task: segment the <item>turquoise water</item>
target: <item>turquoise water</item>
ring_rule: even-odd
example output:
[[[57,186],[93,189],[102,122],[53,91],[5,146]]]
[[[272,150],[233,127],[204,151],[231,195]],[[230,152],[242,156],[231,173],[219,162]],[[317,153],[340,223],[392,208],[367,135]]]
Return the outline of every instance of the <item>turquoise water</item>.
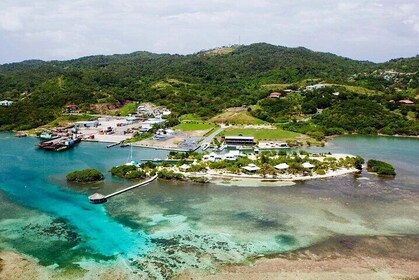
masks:
[[[0,134],[1,149],[0,153],[1,163],[0,189],[4,192],[4,196],[14,203],[63,220],[78,233],[81,239],[77,245],[79,250],[106,257],[117,255],[131,255],[145,252],[150,244],[148,236],[140,231],[134,232],[129,228],[119,223],[107,215],[106,210],[102,205],[94,205],[90,204],[85,193],[78,193],[66,188],[52,184],[50,178],[59,174],[64,177],[66,173],[75,169],[91,167],[97,168],[105,172],[109,168],[115,165],[125,163],[129,153],[128,149],[115,148],[105,150],[105,145],[84,143],[72,150],[65,153],[49,153],[35,148],[36,139],[30,138],[16,138],[8,134]],[[141,151],[142,156],[165,156],[165,152]],[[138,157],[139,150],[137,148],[133,153],[134,158]]]
[[[354,136],[339,137],[328,143],[325,148],[314,148],[311,150],[325,150],[335,152],[349,153],[362,156],[365,160],[372,159],[382,160],[390,163],[396,167],[398,176],[392,182],[395,184],[399,184],[404,188],[419,189],[419,182],[418,178],[419,174],[419,139],[415,138],[406,138],[367,136]]]
[[[61,153],[44,152],[35,148],[36,138],[17,138],[3,132],[0,137],[0,249],[17,251],[34,257],[43,265],[57,265],[61,268],[76,267],[85,263],[98,263],[106,261],[103,265],[111,266],[114,259],[123,259],[129,269],[144,278],[163,278],[187,268],[215,269],[217,264],[241,262],[252,256],[289,251],[316,244],[334,236],[415,235],[419,234],[419,167],[419,140],[411,139],[375,137],[344,137],[335,139],[322,150],[358,154],[366,158],[382,159],[393,163],[398,173],[395,179],[382,179],[364,172],[361,179],[351,175],[342,177],[298,183],[292,186],[235,186],[233,181],[222,185],[158,182],[114,198],[104,205],[90,205],[86,197],[93,192],[109,193],[131,183],[111,178],[107,172],[110,167],[127,162],[129,149],[116,147],[107,150],[105,144],[82,143],[74,149]],[[97,168],[107,174],[104,182],[89,187],[66,184],[65,175],[70,171],[87,167]],[[133,159],[164,157],[168,152],[137,148],[133,153]]]

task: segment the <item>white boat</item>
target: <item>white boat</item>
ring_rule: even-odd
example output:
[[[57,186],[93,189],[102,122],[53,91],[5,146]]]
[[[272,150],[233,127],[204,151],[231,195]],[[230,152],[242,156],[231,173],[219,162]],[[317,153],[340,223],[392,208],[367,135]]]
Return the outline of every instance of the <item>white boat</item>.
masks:
[[[42,139],[48,139],[48,140],[53,138],[54,136],[50,133],[46,132],[43,132],[39,137]]]

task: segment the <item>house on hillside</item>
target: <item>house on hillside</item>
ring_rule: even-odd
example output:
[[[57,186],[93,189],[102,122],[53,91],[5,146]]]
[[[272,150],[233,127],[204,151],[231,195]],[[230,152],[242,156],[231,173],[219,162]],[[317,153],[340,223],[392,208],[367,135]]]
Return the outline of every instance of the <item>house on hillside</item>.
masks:
[[[409,106],[414,105],[414,102],[410,100],[406,99],[404,100],[397,101],[400,103],[404,105],[408,105]]]
[[[282,95],[282,93],[278,92],[272,92],[271,94],[270,92],[269,98],[280,98]]]
[[[282,91],[286,94],[296,92],[294,90],[290,89],[286,89]]]
[[[73,104],[69,104],[65,106],[63,110],[65,114],[66,113],[79,113],[79,107],[77,105]]]
[[[0,101],[0,106],[8,107],[12,105],[13,105],[14,102],[12,101],[6,100],[2,100],[4,101]]]
[[[305,89],[309,91],[311,91],[321,89],[325,87],[325,85],[323,84],[314,84],[316,85],[311,85],[306,87]]]

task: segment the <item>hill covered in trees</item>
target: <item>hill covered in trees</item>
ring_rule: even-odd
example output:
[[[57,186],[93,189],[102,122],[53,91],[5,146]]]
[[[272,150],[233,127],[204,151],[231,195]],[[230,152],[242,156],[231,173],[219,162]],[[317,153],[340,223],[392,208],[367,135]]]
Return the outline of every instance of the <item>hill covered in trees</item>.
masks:
[[[67,61],[53,61],[47,62],[36,60],[0,65],[0,98],[16,101],[12,107],[0,107],[0,129],[4,130],[32,128],[49,122],[61,114],[63,106],[69,103],[75,103],[85,112],[94,112],[95,108],[92,104],[108,104],[118,107],[130,101],[151,102],[168,107],[178,116],[191,113],[204,118],[209,118],[226,108],[247,105],[254,105],[264,100],[269,93],[277,87],[297,88],[307,84],[319,82],[355,86],[359,86],[385,94],[387,99],[415,96],[418,92],[418,74],[415,68],[418,64],[419,58],[400,59],[381,64],[354,60],[327,53],[316,52],[303,48],[289,48],[261,43],[247,46],[235,46],[227,52],[201,52],[190,55],[155,54],[146,52],[137,52],[125,55],[93,56]],[[254,116],[273,121],[279,118],[285,119],[296,112],[282,113],[262,105]],[[312,113],[309,105],[318,106],[317,102],[302,96],[298,107],[305,107],[305,113]],[[389,79],[385,73],[386,68],[409,73],[409,75],[393,75]],[[403,114],[394,113],[403,119]],[[325,119],[318,123],[324,125]]]

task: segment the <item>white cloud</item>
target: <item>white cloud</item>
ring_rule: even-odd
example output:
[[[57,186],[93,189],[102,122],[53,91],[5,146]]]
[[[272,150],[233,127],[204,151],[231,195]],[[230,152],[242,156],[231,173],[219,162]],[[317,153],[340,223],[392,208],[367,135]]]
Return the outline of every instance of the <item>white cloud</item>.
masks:
[[[249,44],[262,41],[278,45],[293,46],[304,46],[315,50],[331,52],[353,58],[381,61],[396,57],[417,55],[419,40],[419,3],[408,0],[379,0],[375,1],[359,0],[304,0],[296,1],[274,0],[243,0],[239,1],[223,0],[96,0],[19,0],[1,0],[0,5],[0,40],[5,43],[0,44],[0,63],[36,58],[47,59],[68,59],[86,55],[121,53],[143,50],[184,54],[228,44],[237,43],[240,35],[243,43]]]

